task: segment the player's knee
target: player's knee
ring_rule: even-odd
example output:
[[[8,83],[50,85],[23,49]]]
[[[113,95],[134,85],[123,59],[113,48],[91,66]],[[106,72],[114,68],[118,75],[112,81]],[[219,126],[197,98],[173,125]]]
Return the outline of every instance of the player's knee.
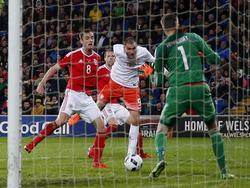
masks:
[[[132,118],[130,122],[130,124],[135,125],[133,126],[137,126],[138,124],[138,127],[140,123],[139,120],[138,120],[134,118]]]
[[[106,132],[106,126],[105,128],[104,123],[102,119],[102,118],[96,118],[98,119],[94,120],[93,124],[94,122],[95,125],[98,132]]]
[[[131,119],[130,117],[131,124],[135,125],[139,125],[140,123],[140,116],[139,112],[135,111],[132,111],[131,110],[130,115]]]
[[[215,116],[214,116],[204,119],[204,121],[209,130],[216,129]]]
[[[55,122],[58,126],[59,127],[66,123],[68,121],[69,117],[69,115],[63,112],[60,112],[56,120],[55,121]]]
[[[160,123],[168,127],[173,127],[176,123],[176,118],[174,117],[170,118],[162,118],[160,119]]]
[[[109,126],[112,128],[118,128],[118,124],[116,123],[117,124],[108,123],[108,127]]]
[[[156,133],[158,134],[161,133],[166,133],[167,132],[167,128],[166,125],[159,123],[157,127]]]
[[[107,121],[108,125],[112,125],[113,127],[118,125],[118,122],[116,118],[114,117],[109,117],[111,118],[107,118]]]
[[[133,118],[132,124],[135,125],[139,125],[140,123],[139,118],[135,117],[136,118]]]
[[[56,119],[54,123],[56,124],[53,126],[61,127],[66,121],[67,123],[67,120],[57,119]]]

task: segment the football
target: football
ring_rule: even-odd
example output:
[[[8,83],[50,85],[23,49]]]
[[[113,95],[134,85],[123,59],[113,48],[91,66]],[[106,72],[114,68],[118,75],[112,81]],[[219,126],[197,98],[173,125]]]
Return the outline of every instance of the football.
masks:
[[[142,166],[143,162],[142,158],[138,155],[137,154],[133,154],[131,155],[127,155],[124,160],[124,164],[126,169],[130,171],[135,171],[139,170]]]

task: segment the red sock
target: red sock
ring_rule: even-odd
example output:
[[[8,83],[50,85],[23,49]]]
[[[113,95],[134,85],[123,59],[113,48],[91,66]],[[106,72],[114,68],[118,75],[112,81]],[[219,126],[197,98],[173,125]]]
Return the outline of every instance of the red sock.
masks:
[[[110,137],[112,133],[117,131],[118,129],[117,125],[113,124],[111,124],[107,127],[106,134],[106,138]]]
[[[93,148],[94,152],[94,157],[93,162],[101,162],[101,161],[103,150],[105,146],[105,144],[106,132],[97,132],[96,135],[94,142]]]
[[[139,132],[137,144],[137,154],[141,155],[142,154],[144,153],[143,148],[143,141],[141,129],[140,128]]]
[[[46,124],[46,125],[39,133],[32,141],[30,144],[33,144],[31,145],[35,146],[39,143],[47,136],[53,133],[54,130],[58,128],[58,127],[55,122],[50,122],[52,123]]]

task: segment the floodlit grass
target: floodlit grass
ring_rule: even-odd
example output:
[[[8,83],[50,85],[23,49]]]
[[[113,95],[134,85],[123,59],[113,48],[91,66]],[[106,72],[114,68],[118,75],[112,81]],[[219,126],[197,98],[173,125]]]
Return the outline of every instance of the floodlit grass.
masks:
[[[142,168],[137,172],[129,172],[125,170],[123,163],[126,154],[128,138],[112,138],[107,140],[103,160],[110,168],[98,170],[91,167],[91,160],[87,158],[87,153],[88,147],[92,144],[93,138],[50,137],[40,144],[35,149],[31,154],[27,154],[23,149],[22,156],[22,187],[47,187],[52,188],[65,187],[69,188],[96,187],[117,187],[121,188],[126,187],[141,187],[145,188],[150,187],[193,187],[197,188],[206,187],[235,187],[239,188],[244,187],[250,187],[250,139],[246,138],[238,139],[225,139],[225,149],[227,164],[231,172],[238,177],[234,180],[220,180],[217,165],[213,155],[209,138],[178,138],[168,141],[167,160],[168,165],[166,169],[157,180],[152,180],[147,178],[157,159],[145,159]],[[7,138],[0,138],[0,187],[6,187],[7,181]],[[144,139],[145,152],[154,154],[154,141],[151,137]],[[23,138],[23,145],[32,139],[30,138]]]

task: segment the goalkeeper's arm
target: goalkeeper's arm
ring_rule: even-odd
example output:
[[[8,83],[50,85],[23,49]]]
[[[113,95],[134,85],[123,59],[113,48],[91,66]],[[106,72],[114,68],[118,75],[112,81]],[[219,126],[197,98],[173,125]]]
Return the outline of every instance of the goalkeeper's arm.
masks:
[[[164,77],[165,73],[168,74],[168,72],[164,67],[164,63],[162,55],[162,49],[163,48],[159,47],[157,49],[156,47],[155,57],[156,57],[154,65],[154,71],[155,69],[154,77],[154,81],[156,85],[156,86],[161,87],[163,87],[164,83]]]

